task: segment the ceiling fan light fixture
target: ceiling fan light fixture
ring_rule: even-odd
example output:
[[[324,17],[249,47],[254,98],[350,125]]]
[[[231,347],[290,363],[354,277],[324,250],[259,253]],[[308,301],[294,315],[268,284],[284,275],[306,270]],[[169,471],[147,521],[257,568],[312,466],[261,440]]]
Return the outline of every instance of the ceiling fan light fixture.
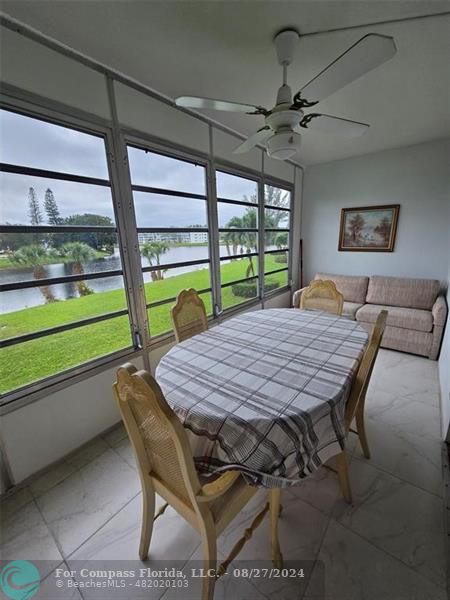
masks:
[[[300,147],[301,145],[301,134],[291,131],[287,131],[285,132],[280,132],[273,135],[267,142],[267,152],[270,157],[277,160],[286,160],[294,156]]]

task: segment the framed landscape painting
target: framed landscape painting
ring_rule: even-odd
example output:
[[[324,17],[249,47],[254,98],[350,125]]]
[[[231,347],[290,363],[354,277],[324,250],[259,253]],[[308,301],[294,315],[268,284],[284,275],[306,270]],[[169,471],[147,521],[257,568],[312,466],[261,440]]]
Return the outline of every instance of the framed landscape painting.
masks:
[[[398,217],[400,205],[390,205],[374,206],[359,208],[345,208],[341,210],[341,217],[339,241],[339,245],[338,249],[341,251],[369,251],[392,252],[394,248]]]

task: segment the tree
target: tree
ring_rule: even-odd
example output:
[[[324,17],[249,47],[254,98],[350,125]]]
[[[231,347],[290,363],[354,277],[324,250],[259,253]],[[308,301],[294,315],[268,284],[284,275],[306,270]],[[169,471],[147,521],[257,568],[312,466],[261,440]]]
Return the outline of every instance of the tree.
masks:
[[[29,216],[31,225],[37,225],[41,224],[43,220],[35,190],[33,187],[30,187],[28,192],[29,208]]]
[[[225,233],[222,239],[226,245],[228,254],[230,255],[230,246],[232,247],[233,255],[237,255],[239,247],[241,253],[247,253],[257,252],[257,236],[256,232],[246,231],[239,231],[238,229],[257,229],[257,213],[256,208],[248,207],[242,217],[234,217],[226,224],[226,228],[234,229],[235,227],[238,231],[231,231]],[[252,256],[247,256],[249,263],[246,272],[246,277],[255,276],[255,270]]]
[[[379,225],[377,225],[374,229],[375,233],[376,233],[381,236],[386,244],[389,242],[390,235],[391,229],[391,224],[390,220],[386,217],[385,218],[384,216]]]
[[[23,246],[11,254],[10,260],[21,265],[32,267],[33,271],[33,277],[36,279],[42,279],[46,277],[46,272],[43,266],[45,263],[49,255],[43,246],[35,244],[31,245]],[[54,296],[49,286],[41,286],[39,288],[47,303],[52,302],[55,300]]]
[[[47,220],[48,224],[55,225],[61,224],[62,222],[59,209],[54,196],[53,192],[50,188],[46,188],[44,204],[45,211],[47,215]]]
[[[170,246],[165,242],[148,242],[141,247],[141,253],[148,261],[150,266],[158,266],[161,264],[160,257],[168,251]],[[150,272],[152,281],[163,280],[163,272],[159,269]],[[155,265],[153,263],[155,260]]]
[[[73,242],[82,242],[95,249],[105,249],[111,253],[114,251],[114,247],[117,242],[115,233],[111,231],[99,232],[88,231],[84,232],[69,232],[60,234],[61,243],[65,244]],[[108,217],[96,214],[86,213],[84,214],[75,214],[63,219],[63,224],[75,226],[114,227],[114,222]]]
[[[71,242],[61,247],[61,252],[67,257],[69,262],[72,263],[72,275],[80,275],[84,273],[83,263],[85,263],[95,259],[96,255],[93,249],[87,244],[80,242]],[[93,293],[92,289],[88,287],[84,281],[78,280],[75,284],[80,296],[85,296]]]
[[[351,219],[348,226],[351,235],[351,239],[355,242],[360,236],[360,234],[365,225],[365,221],[363,217],[360,213],[356,213]]]

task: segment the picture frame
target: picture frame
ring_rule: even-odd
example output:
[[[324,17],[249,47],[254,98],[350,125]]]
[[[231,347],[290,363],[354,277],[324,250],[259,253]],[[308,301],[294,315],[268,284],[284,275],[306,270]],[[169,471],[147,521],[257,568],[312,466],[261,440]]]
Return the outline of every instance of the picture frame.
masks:
[[[393,204],[389,205],[381,205],[361,207],[341,208],[341,214],[338,251],[344,251],[375,252],[391,252],[394,250],[400,205],[398,204]]]

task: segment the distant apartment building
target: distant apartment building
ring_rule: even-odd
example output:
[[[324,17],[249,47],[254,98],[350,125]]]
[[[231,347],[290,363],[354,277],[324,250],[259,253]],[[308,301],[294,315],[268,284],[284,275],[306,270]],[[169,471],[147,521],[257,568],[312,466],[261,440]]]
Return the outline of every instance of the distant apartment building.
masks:
[[[185,231],[183,232],[164,232],[138,233],[138,239],[139,245],[152,242],[181,243],[208,243],[208,232],[193,232]]]

